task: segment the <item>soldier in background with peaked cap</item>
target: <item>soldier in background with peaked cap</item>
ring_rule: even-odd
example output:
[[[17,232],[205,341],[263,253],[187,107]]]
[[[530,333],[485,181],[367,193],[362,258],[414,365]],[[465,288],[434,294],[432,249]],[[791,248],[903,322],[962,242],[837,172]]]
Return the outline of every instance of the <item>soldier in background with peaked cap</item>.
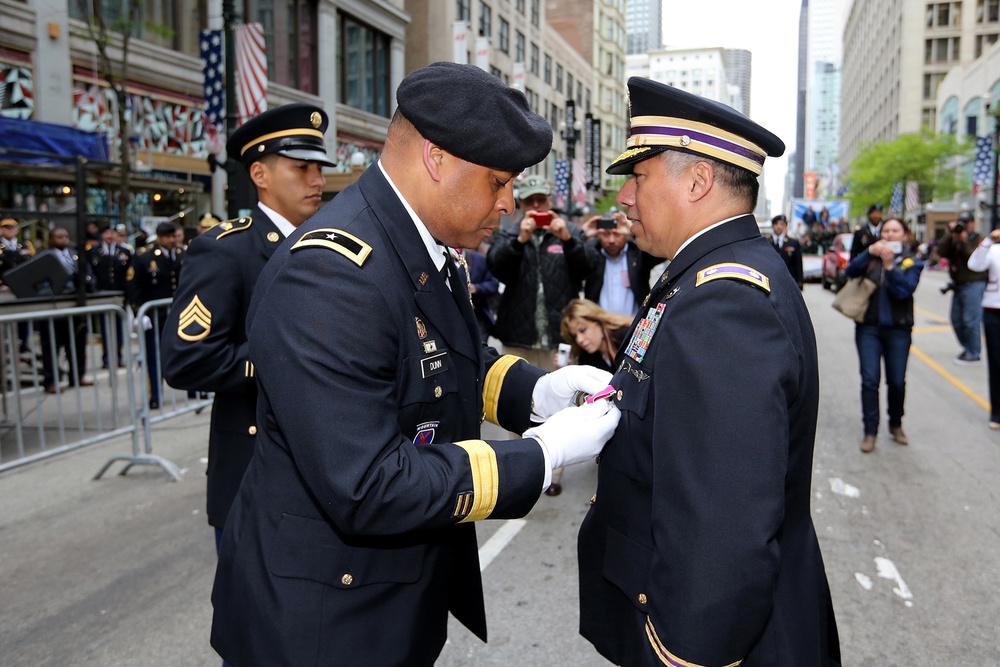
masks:
[[[172,387],[200,392],[214,392],[208,452],[207,485],[207,520],[216,530],[216,547],[240,481],[252,456],[257,428],[256,412],[257,388],[249,353],[245,323],[252,292],[263,267],[282,241],[320,208],[325,181],[321,167],[333,165],[326,155],[323,136],[329,124],[325,110],[310,104],[287,104],[267,110],[236,129],[226,145],[230,158],[241,161],[254,183],[259,201],[251,216],[215,224],[193,239],[186,254],[184,271],[163,332],[162,361],[164,378]]]
[[[521,170],[546,158],[551,144],[551,126],[528,108],[524,95],[474,66],[440,62],[408,74],[397,90],[398,103],[380,159],[281,246],[262,273],[248,317],[250,351],[261,390],[256,451],[227,521],[214,588],[212,643],[224,658],[241,667],[272,666],[432,665],[446,640],[448,612],[485,640],[485,615],[474,521],[524,516],[538,499],[555,465],[592,460],[618,420],[606,401],[566,409],[577,390],[592,393],[606,387],[610,374],[581,366],[546,375],[516,357],[502,356],[481,342],[463,271],[447,248],[475,248],[513,208],[512,180]],[[479,439],[483,417],[530,436],[498,443]],[[532,417],[551,420],[532,429]]]
[[[581,633],[608,659],[619,665],[762,666],[826,667],[840,664],[839,643],[826,575],[810,512],[810,487],[819,390],[815,337],[801,292],[779,256],[760,233],[753,215],[764,158],[781,155],[785,148],[779,138],[731,108],[644,78],[629,79],[631,127],[626,149],[607,172],[630,175],[616,198],[627,214],[640,249],[671,261],[642,306],[615,360],[614,401],[622,413],[620,425],[601,456],[596,497],[581,527],[579,542]]]

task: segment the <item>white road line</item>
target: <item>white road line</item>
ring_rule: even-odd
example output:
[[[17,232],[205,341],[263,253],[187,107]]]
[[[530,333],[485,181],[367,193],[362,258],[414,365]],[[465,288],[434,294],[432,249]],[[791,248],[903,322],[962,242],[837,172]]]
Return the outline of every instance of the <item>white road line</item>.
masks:
[[[479,549],[480,569],[482,573],[496,557],[527,523],[524,519],[507,520]]]

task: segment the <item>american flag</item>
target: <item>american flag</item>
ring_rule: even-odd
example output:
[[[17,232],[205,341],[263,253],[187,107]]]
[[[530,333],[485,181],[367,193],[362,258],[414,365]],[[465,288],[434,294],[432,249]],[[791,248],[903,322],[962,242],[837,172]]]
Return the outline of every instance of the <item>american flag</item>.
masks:
[[[912,212],[918,210],[920,206],[918,181],[908,181],[906,185],[905,200],[905,208],[906,212]]]
[[[972,194],[977,194],[989,180],[992,164],[993,151],[992,150],[992,138],[989,136],[979,136],[976,141],[976,151],[973,172],[973,177]]]
[[[224,86],[225,64],[223,50],[224,39],[222,30],[202,30],[200,34],[200,50],[203,68],[204,85],[203,90],[205,102],[204,119],[207,140],[210,152],[217,155],[222,151],[220,137],[225,135],[225,95]]]
[[[896,182],[893,186],[889,209],[889,215],[899,215],[903,213],[904,203],[904,186],[903,182]]]
[[[569,165],[568,160],[555,160],[555,195],[553,203],[554,208],[564,209],[567,202],[568,183],[569,173]]]
[[[248,120],[266,110],[267,68],[263,27],[261,23],[239,24],[233,27],[236,47],[237,125],[241,125]]]

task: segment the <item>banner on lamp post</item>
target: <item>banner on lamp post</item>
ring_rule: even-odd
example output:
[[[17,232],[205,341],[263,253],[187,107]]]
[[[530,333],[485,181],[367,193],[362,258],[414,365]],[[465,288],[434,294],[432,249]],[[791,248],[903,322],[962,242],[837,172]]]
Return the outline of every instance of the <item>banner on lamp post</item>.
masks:
[[[476,61],[475,65],[484,71],[489,72],[489,62],[490,48],[489,39],[486,37],[478,37],[476,40],[475,57]]]
[[[453,24],[453,62],[460,64],[468,64],[468,47],[467,26],[465,21],[455,21]]]
[[[525,91],[525,64],[522,62],[514,62],[512,68],[511,86],[517,90],[521,91],[523,94]]]

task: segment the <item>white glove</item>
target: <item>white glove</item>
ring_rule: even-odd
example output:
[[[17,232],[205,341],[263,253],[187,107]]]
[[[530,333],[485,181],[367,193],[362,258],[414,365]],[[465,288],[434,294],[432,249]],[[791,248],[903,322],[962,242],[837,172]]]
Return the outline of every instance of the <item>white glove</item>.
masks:
[[[544,423],[526,430],[523,436],[535,438],[545,451],[551,469],[592,460],[598,455],[617,427],[621,414],[617,406],[606,400],[598,400],[593,403],[564,409],[554,415]]]
[[[532,420],[539,422],[544,421],[565,408],[576,404],[575,399],[579,392],[589,395],[600,391],[609,385],[612,373],[591,366],[581,365],[571,365],[546,374],[538,379],[532,392]]]
[[[145,314],[138,323],[140,324],[143,331],[149,331],[152,327],[152,323],[150,317]]]

